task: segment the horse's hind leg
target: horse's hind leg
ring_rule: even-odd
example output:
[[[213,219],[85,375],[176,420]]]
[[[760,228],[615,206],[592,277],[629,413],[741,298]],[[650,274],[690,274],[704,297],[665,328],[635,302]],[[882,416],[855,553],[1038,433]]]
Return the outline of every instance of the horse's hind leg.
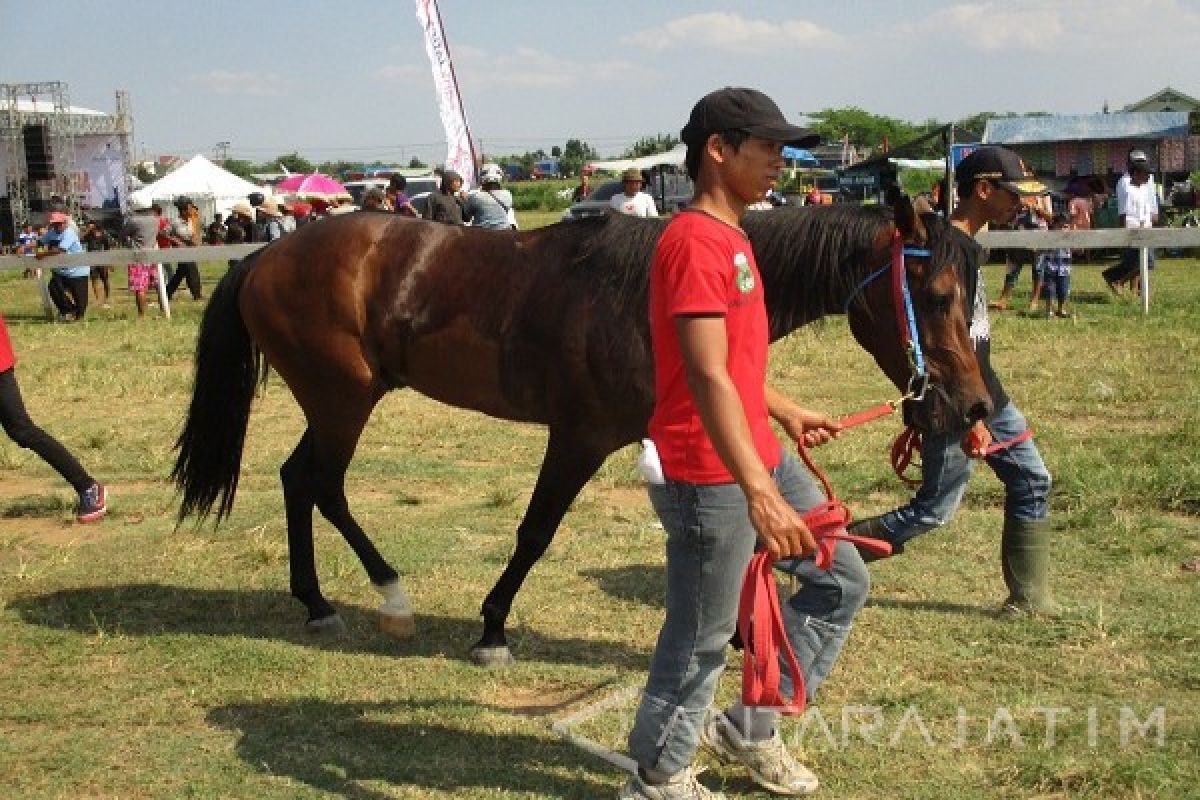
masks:
[[[289,550],[290,585],[292,595],[308,608],[308,629],[314,633],[328,630],[337,631],[344,630],[344,623],[321,593],[315,565],[312,518],[312,512],[315,506],[315,489],[311,481],[316,470],[312,450],[312,434],[307,430],[281,468],[280,475],[284,494]]]
[[[310,427],[282,470],[287,512],[292,573],[292,593],[308,607],[310,629],[341,625],[336,613],[320,592],[315,567],[312,533],[312,510],[314,505],[346,540],[361,561],[375,587],[386,599],[381,611],[393,624],[384,626],[392,634],[412,633],[412,616],[395,570],[383,558],[349,511],[344,485],[345,474],[363,427],[374,405],[374,400],[357,404],[344,399],[337,409],[325,409],[323,414],[313,414],[313,409],[305,408],[310,420]]]

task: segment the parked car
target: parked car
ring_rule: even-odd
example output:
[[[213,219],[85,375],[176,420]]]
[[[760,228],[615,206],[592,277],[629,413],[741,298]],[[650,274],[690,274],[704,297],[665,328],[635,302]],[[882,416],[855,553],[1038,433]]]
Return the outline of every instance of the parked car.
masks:
[[[666,174],[661,176],[661,185],[659,174],[652,174],[650,182],[645,185],[643,190],[652,195],[660,214],[672,213],[686,206],[691,200],[694,189],[693,183],[686,175]],[[623,191],[623,184],[619,180],[602,184],[596,188],[589,199],[574,204],[563,213],[563,220],[600,216],[610,209],[611,198]]]
[[[436,190],[438,186],[438,179],[434,176],[407,178],[407,183],[405,191],[418,213],[423,213],[430,193]],[[361,206],[364,195],[369,189],[376,188],[386,190],[389,182],[388,178],[380,178],[376,177],[344,182],[343,185],[351,195],[355,205]]]

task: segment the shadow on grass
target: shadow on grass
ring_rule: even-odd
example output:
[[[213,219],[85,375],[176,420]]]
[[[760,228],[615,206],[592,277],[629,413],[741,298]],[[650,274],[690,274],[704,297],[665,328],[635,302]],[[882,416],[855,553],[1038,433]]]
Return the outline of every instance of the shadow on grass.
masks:
[[[919,600],[910,600],[888,597],[870,596],[867,601],[866,606],[871,607],[912,611],[928,611],[991,618],[999,617],[999,613],[996,607],[969,605],[959,603]]]
[[[450,792],[475,789],[480,794],[488,790],[510,794],[527,793],[566,798],[593,798],[611,795],[614,788],[584,771],[597,763],[566,742],[523,734],[487,734],[440,724],[418,724],[401,720],[410,709],[399,703],[335,703],[306,699],[291,702],[232,705],[212,710],[207,722],[240,734],[235,751],[247,764],[267,775],[285,775],[317,789],[355,800],[379,800],[394,796],[386,787],[413,787]]]
[[[624,600],[638,602],[648,606],[662,608],[665,596],[665,565],[661,564],[652,565],[647,564],[622,567],[581,570],[580,574],[596,582],[600,589],[611,596]]]
[[[157,584],[136,584],[120,586],[66,589],[46,594],[13,598],[6,606],[30,624],[91,635],[101,631],[136,636],[191,634],[280,640],[327,650],[404,657],[443,657],[463,660],[483,627],[477,619],[417,614],[417,636],[399,641],[380,632],[373,610],[341,604],[339,611],[350,631],[343,635],[313,635],[304,630],[301,606],[283,593],[258,590],[205,589]],[[555,638],[524,627],[510,628],[508,638],[516,658],[524,661],[592,665],[600,663],[642,669],[649,656],[649,650],[619,642],[579,638]]]
[[[601,589],[611,596],[653,607],[662,607],[665,594],[665,567],[661,565],[633,565],[624,567],[583,570],[580,574],[594,580]],[[986,617],[994,617],[998,614],[995,608],[957,603],[899,599],[872,595],[866,605],[881,608],[928,611]],[[781,588],[781,598],[785,596]]]

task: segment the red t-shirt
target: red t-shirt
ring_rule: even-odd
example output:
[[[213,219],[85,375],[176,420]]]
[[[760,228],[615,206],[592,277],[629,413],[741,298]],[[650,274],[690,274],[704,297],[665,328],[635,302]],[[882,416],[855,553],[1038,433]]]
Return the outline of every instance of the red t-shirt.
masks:
[[[728,352],[727,368],[741,400],[758,453],[769,470],[779,465],[782,449],[770,426],[765,396],[765,383],[769,334],[762,282],[749,241],[742,232],[699,210],[676,213],[657,244],[651,265],[649,298],[651,335],[655,362],[655,408],[648,428],[667,478],[698,484],[731,483],[734,479],[717,454],[703,426],[689,389],[675,326],[675,316],[718,315],[725,317]]]
[[[6,371],[15,365],[15,358],[3,316],[0,314],[0,372]]]

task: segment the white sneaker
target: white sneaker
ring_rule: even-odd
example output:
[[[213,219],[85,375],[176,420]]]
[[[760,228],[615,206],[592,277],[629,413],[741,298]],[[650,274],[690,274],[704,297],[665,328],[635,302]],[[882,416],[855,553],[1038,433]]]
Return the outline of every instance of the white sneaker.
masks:
[[[723,763],[737,763],[747,768],[753,781],[759,785],[776,794],[794,796],[810,794],[818,788],[818,780],[814,773],[797,761],[791,754],[776,731],[770,739],[759,741],[746,740],[724,712],[716,712],[709,715],[701,735],[701,745]]]
[[[725,795],[708,789],[697,780],[698,771],[688,766],[663,784],[650,784],[642,780],[640,776],[634,775],[620,791],[617,800],[726,800]]]

